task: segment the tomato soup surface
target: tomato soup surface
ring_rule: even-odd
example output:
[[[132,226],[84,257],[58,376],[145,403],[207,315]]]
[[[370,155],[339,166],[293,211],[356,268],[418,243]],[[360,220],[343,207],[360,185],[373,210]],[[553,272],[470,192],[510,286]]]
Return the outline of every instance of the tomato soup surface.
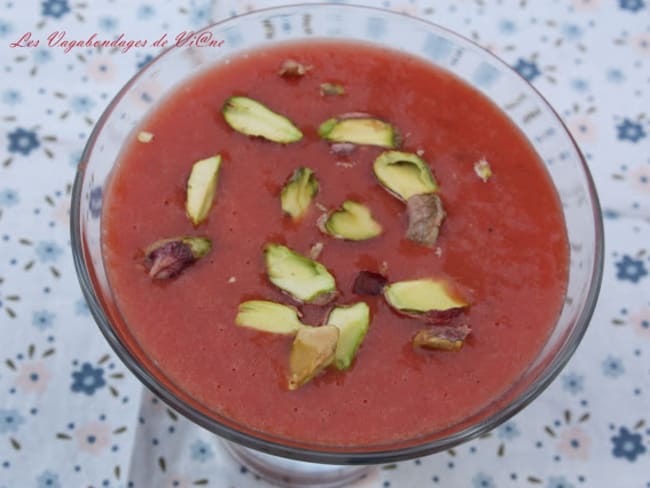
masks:
[[[111,285],[129,334],[162,376],[208,410],[261,433],[311,444],[342,447],[385,444],[425,435],[455,424],[489,405],[514,383],[544,345],[561,308],[568,274],[568,246],[560,203],[547,174],[534,150],[507,118],[483,96],[453,76],[410,56],[365,45],[322,41],[262,49],[210,69],[180,86],[138,127],[155,135],[150,144],[133,140],[125,148],[110,182],[103,210],[103,251]],[[324,245],[318,260],[334,274],[340,294],[334,305],[365,301],[371,309],[370,328],[350,370],[341,373],[332,367],[296,391],[287,390],[288,362],[292,339],[236,326],[234,322],[240,302],[259,298],[292,305],[291,299],[268,282],[262,249],[267,242],[281,243],[306,256],[318,241]],[[383,149],[360,145],[348,156],[336,156],[316,130],[329,117],[352,112],[365,112],[396,125],[404,137],[401,150],[422,154],[436,176],[447,216],[433,250],[406,240],[406,206],[383,189],[373,175],[372,163]],[[428,277],[446,278],[468,292],[472,307],[459,319],[473,329],[460,352],[416,350],[410,341],[424,323],[396,314],[380,296],[358,296],[351,289],[360,270],[378,271],[384,266],[389,282]],[[225,100],[234,95],[250,96],[293,121],[305,134],[300,142],[284,145],[242,135],[229,127],[220,113]],[[142,263],[142,250],[160,238],[197,234],[212,239],[212,252],[171,280],[151,280]],[[324,236],[316,225],[322,206],[333,209],[349,198],[367,205],[385,230],[381,236],[357,243]],[[223,158],[214,203],[206,222],[194,228],[185,213],[186,182],[193,163],[219,153]],[[305,219],[296,223],[281,212],[279,194],[291,173],[302,165],[314,170],[321,188]],[[303,78],[280,78],[277,68],[289,57],[312,67]],[[303,323],[321,325],[329,307],[295,304],[304,314]],[[474,164],[483,157],[489,162],[494,174],[486,183],[474,173]],[[344,96],[321,96],[320,83],[338,83],[346,87]]]

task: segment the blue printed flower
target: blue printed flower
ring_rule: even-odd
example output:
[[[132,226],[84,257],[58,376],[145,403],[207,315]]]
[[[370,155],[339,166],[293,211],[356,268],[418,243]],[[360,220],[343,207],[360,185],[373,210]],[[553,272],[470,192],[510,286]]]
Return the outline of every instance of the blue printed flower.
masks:
[[[3,21],[5,20],[0,20],[0,37],[5,37],[13,31],[13,25],[10,23]]]
[[[5,207],[10,207],[16,205],[20,201],[18,193],[14,190],[9,188],[4,188],[0,193],[0,206]]]
[[[447,39],[435,34],[431,33],[427,35],[422,51],[432,60],[442,60],[449,56],[453,50],[453,44]],[[376,19],[372,18],[369,20],[377,20],[377,24],[382,26],[385,31],[385,23],[384,19]],[[379,38],[383,33],[383,29],[381,35],[377,33],[374,37]],[[369,21],[369,30],[371,25]]]
[[[137,17],[142,20],[146,20],[149,19],[155,15],[155,10],[153,6],[148,4],[144,4],[139,7],[137,11]]]
[[[119,20],[114,17],[108,16],[104,16],[106,17],[101,17],[98,21],[99,28],[105,31],[113,31],[118,25],[118,21]]]
[[[44,64],[52,60],[52,55],[50,51],[45,48],[39,48],[32,51],[32,56],[34,63],[39,64]]]
[[[211,448],[210,445],[203,441],[197,440],[190,446],[191,454],[191,458],[196,461],[203,463],[209,460],[214,457],[214,453]]]
[[[59,481],[58,475],[50,471],[44,471],[37,479],[37,488],[61,488],[61,485]]]
[[[589,88],[589,84],[587,80],[583,79],[573,79],[571,82],[571,87],[575,90],[579,92],[584,92],[588,90]]]
[[[60,18],[67,13],[71,11],[70,10],[67,0],[46,0],[41,3],[42,10],[41,11],[42,15],[55,18]]]
[[[627,10],[635,13],[644,8],[645,6],[644,0],[619,0],[619,7],[623,10]]]
[[[190,21],[193,26],[198,27],[203,27],[209,23],[210,14],[211,6],[210,2],[206,2],[192,1],[190,11]]]
[[[630,432],[626,427],[620,427],[618,435],[611,438],[613,445],[612,453],[614,457],[621,458],[625,458],[629,461],[633,462],[640,455],[646,452],[646,448],[643,444],[641,434]]]
[[[18,428],[24,421],[23,417],[19,414],[17,410],[13,409],[9,410],[5,409],[0,409],[0,433],[4,434],[11,432],[16,432]]]
[[[621,123],[616,126],[618,132],[617,136],[619,140],[626,140],[635,143],[646,136],[646,134],[641,123],[635,122],[631,120],[626,118]]]
[[[565,24],[561,27],[561,32],[568,41],[573,41],[581,39],[583,34],[583,30],[580,26],[576,24],[569,23]]]
[[[141,69],[151,62],[153,60],[153,56],[150,54],[146,54],[136,65],[137,69]]]
[[[12,153],[20,153],[27,156],[32,151],[40,146],[40,142],[36,134],[36,132],[27,130],[22,128],[18,128],[11,132],[8,133],[9,143],[8,151]]]
[[[550,477],[547,483],[546,488],[575,488],[573,484],[567,481],[565,477],[562,476],[558,477]]]
[[[617,378],[625,373],[625,369],[621,360],[612,356],[608,356],[601,364],[602,370],[604,375],[613,378]]]
[[[621,260],[615,263],[618,269],[617,274],[617,278],[621,280],[636,283],[642,278],[648,274],[648,272],[643,261],[638,259],[635,259],[628,255],[624,255]]]
[[[96,187],[91,190],[89,200],[89,208],[92,218],[99,218],[101,213],[102,203],[102,187]]]
[[[491,85],[499,78],[500,74],[499,70],[494,65],[484,62],[479,64],[479,65],[474,72],[473,79],[478,85],[487,87]]]
[[[520,57],[515,65],[514,69],[524,78],[529,81],[532,81],[536,78],[541,75],[541,72],[537,65],[534,61],[528,61]]]
[[[579,393],[583,391],[584,387],[584,376],[573,373],[570,373],[563,375],[562,380],[563,389],[574,395]]]
[[[607,80],[613,83],[620,83],[624,81],[625,80],[625,76],[623,72],[619,69],[615,68],[612,68],[607,71],[606,76],[607,76]]]
[[[88,305],[85,299],[83,297],[81,298],[75,302],[75,314],[78,315],[83,316],[87,316],[90,314],[90,310]]]
[[[101,368],[94,368],[90,363],[86,362],[82,366],[80,370],[72,373],[73,382],[70,389],[74,392],[79,392],[84,393],[87,395],[93,395],[97,389],[101,388],[107,384],[103,376],[105,371]]]
[[[12,106],[16,105],[22,102],[22,98],[21,93],[16,90],[12,89],[8,89],[3,92],[2,97],[2,103]]]
[[[69,164],[74,167],[78,166],[81,160],[83,154],[81,150],[76,150],[69,154]]]
[[[512,440],[516,438],[521,434],[519,430],[514,422],[510,421],[500,426],[497,430],[497,434],[499,438],[508,441]]]
[[[38,257],[41,262],[45,262],[56,261],[63,252],[63,251],[55,242],[51,241],[42,241],[38,243],[36,249],[36,253]]]
[[[516,25],[512,20],[508,19],[503,19],[499,22],[498,26],[499,30],[502,34],[511,34],[515,33],[517,29]]]
[[[44,330],[53,326],[55,316],[56,315],[46,310],[42,310],[33,312],[32,321],[32,325],[40,330]]]
[[[95,102],[87,96],[76,96],[71,99],[70,105],[72,110],[76,113],[87,113],[95,106]]]
[[[496,488],[496,484],[494,482],[492,477],[487,475],[483,473],[478,473],[472,480],[472,484],[473,488]]]

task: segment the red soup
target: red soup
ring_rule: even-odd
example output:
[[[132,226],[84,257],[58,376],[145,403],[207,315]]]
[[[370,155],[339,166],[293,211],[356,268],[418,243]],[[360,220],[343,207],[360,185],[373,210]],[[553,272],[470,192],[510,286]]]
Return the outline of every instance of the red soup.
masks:
[[[264,435],[335,447],[387,444],[426,435],[450,426],[485,408],[513,384],[542,348],[556,320],[564,296],[568,270],[568,247],[560,201],[540,160],[525,138],[494,105],[455,77],[413,57],[360,44],[320,42],[263,49],[220,65],[183,84],[151,113],[124,150],[110,182],[103,211],[103,248],[110,281],[130,340],[161,379],[204,409]],[[293,338],[235,325],[239,304],[255,298],[297,307],[305,324],[320,326],[332,306],[364,301],[369,307],[371,320],[365,338],[347,371],[329,367],[293,392],[287,386]],[[388,149],[366,144],[333,145],[318,134],[319,125],[333,116],[362,112],[396,127],[403,137],[399,150],[420,156],[433,171],[446,215],[432,247],[407,239],[407,206],[383,187],[373,173],[373,162]],[[413,336],[427,325],[419,318],[400,314],[382,297],[356,294],[352,287],[360,271],[381,272],[390,283],[430,277],[453,284],[470,305],[448,320],[446,327],[470,325],[471,331],[460,350],[448,351],[413,346]],[[327,306],[299,303],[269,282],[263,250],[268,243],[282,244],[307,257],[318,242],[323,246],[316,259],[335,276],[338,295]],[[248,135],[232,128],[221,114],[225,101],[234,96],[248,96],[291,121],[303,132],[301,140],[283,144]],[[143,261],[144,249],[162,238],[206,235],[213,243],[209,253],[171,279],[152,279]],[[324,233],[318,223],[325,210],[337,209],[348,199],[364,205],[383,229],[380,235],[362,241],[338,239]],[[193,163],[218,154],[222,157],[213,203],[204,221],[194,226],[186,211],[186,187]],[[290,175],[300,166],[312,169],[320,187],[303,218],[295,221],[281,209],[280,194]],[[301,62],[307,72],[278,73],[287,58]],[[474,166],[483,159],[493,174],[482,179]],[[345,93],[322,93],[323,82],[341,86]]]

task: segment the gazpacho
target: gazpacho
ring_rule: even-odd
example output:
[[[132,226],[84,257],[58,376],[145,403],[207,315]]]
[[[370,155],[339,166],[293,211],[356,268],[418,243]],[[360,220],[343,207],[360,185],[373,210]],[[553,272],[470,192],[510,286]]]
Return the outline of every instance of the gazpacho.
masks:
[[[321,446],[352,447],[388,444],[427,435],[450,426],[485,408],[508,389],[536,357],[552,330],[564,299],[568,270],[568,245],[560,202],[544,166],[527,140],[497,107],[458,78],[415,57],[359,43],[317,41],[264,48],[215,66],[181,85],[151,112],[125,147],[111,177],[103,209],[103,251],[111,285],[128,334],[164,380],[191,397],[206,410],[265,435]]]

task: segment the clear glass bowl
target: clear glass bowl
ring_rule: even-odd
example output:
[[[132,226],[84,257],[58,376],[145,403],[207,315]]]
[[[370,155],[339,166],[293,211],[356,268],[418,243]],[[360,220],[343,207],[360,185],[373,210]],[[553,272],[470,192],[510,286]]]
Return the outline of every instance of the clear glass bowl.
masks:
[[[263,10],[217,23],[207,28],[213,39],[224,39],[222,47],[175,47],[164,52],[126,84],[106,110],[87,143],[74,185],[71,218],[74,259],[81,285],[93,315],[105,337],[121,359],[146,386],[187,418],[227,440],[271,454],[314,463],[339,464],[376,464],[403,460],[444,450],[493,429],[526,406],[550,384],[574,352],[586,330],[594,308],[601,280],[603,252],[602,220],[596,193],[587,167],[575,143],[555,112],[532,86],[504,63],[485,50],[452,32],[424,21],[378,9],[338,5],[299,5]],[[454,426],[395,444],[340,449],[309,445],[254,432],[225,418],[209,413],[180,388],[163,379],[130,336],[117,307],[107,277],[101,249],[101,208],[104,189],[124,142],[153,106],[183,81],[209,66],[240,55],[246,51],[273,43],[322,38],[363,41],[415,55],[454,74],[482,93],[503,110],[530,141],[545,164],[562,202],[570,246],[570,269],[567,293],[561,313],[545,346],[515,384],[492,404]]]

